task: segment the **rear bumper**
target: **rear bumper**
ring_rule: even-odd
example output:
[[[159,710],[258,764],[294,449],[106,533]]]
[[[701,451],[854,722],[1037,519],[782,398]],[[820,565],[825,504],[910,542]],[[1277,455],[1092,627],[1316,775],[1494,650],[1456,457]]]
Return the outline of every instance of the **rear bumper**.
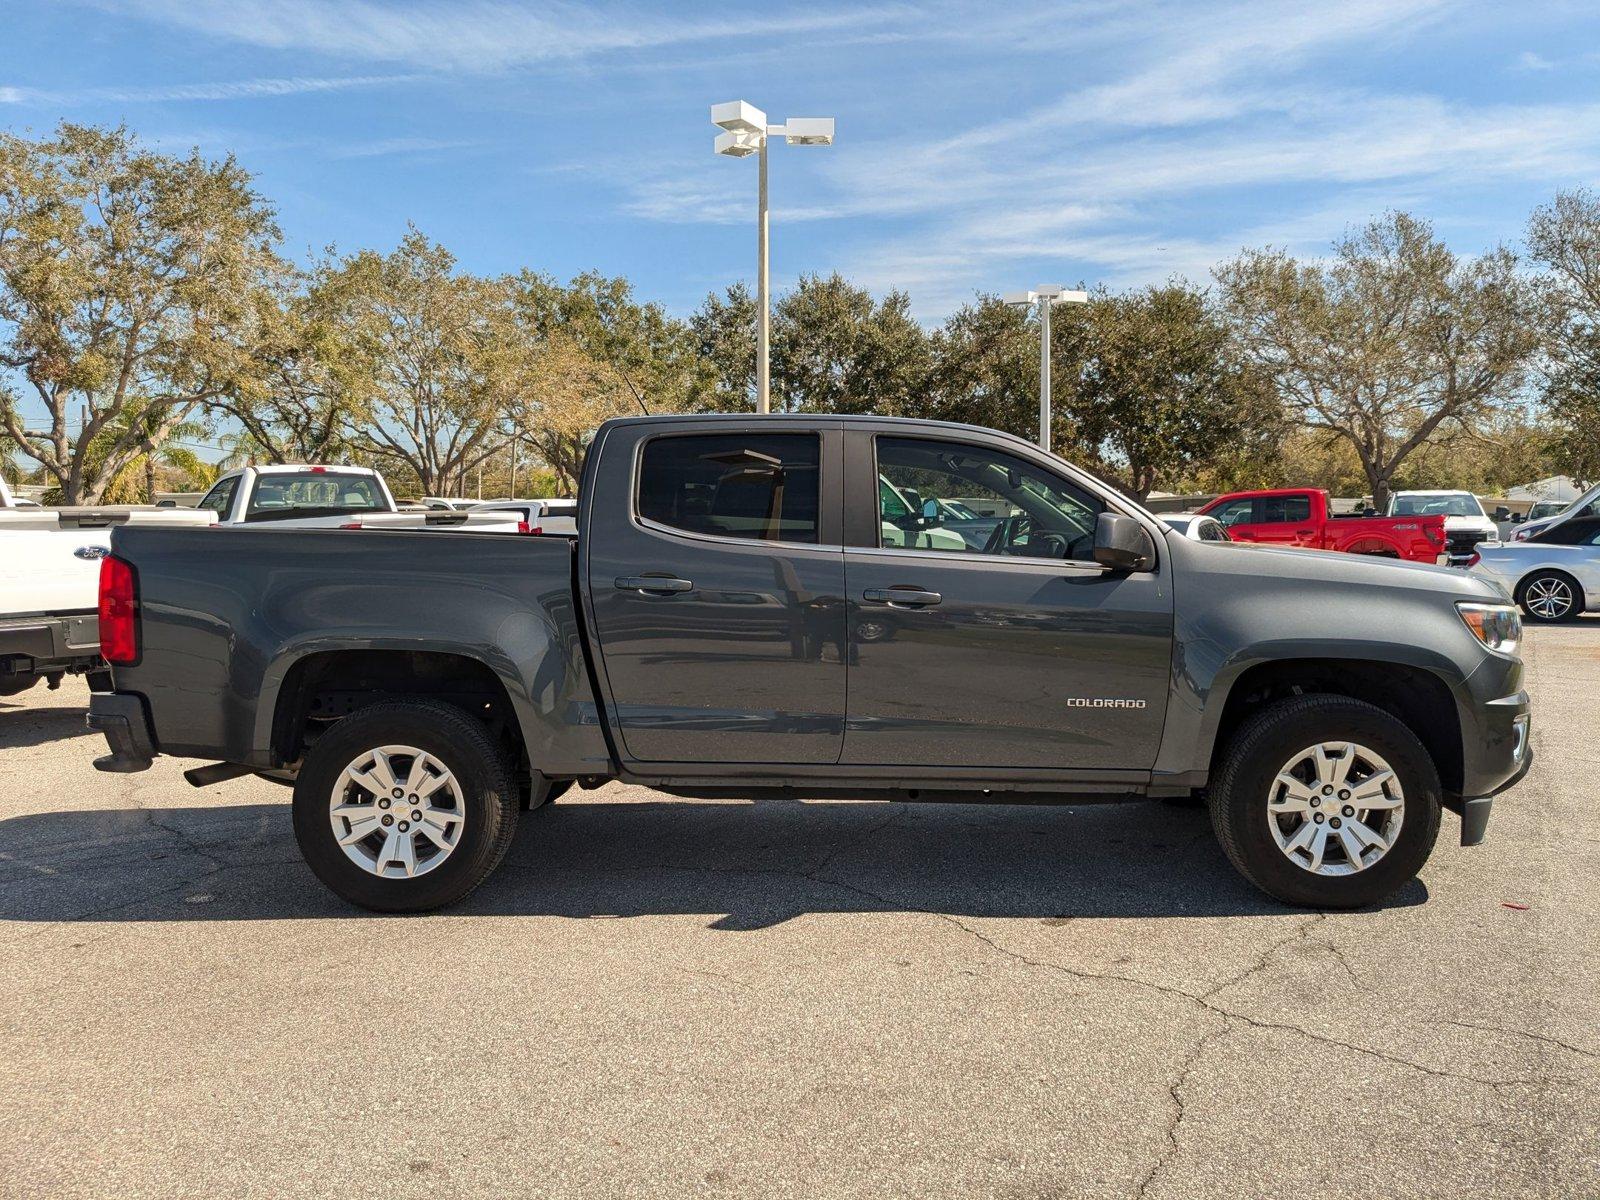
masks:
[[[99,664],[99,641],[97,616],[93,614],[0,618],[0,675],[43,675],[92,669]]]
[[[148,769],[157,753],[142,697],[132,694],[110,693],[93,693],[85,723],[90,729],[103,733],[107,740],[111,753],[93,760],[97,770],[114,773],[131,773]]]

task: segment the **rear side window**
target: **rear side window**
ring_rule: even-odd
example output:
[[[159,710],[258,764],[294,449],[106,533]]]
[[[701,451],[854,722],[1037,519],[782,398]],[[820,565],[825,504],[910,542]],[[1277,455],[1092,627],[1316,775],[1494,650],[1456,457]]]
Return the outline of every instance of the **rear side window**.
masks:
[[[1260,523],[1279,523],[1306,522],[1310,520],[1310,502],[1308,496],[1298,496],[1261,497],[1262,514]]]
[[[199,509],[215,512],[225,519],[232,505],[234,495],[240,478],[236,476],[220,482],[211,489],[197,505]]]
[[[664,436],[645,443],[638,482],[637,511],[640,518],[693,533],[756,540],[810,543],[819,542],[820,438],[813,433],[753,435]]]

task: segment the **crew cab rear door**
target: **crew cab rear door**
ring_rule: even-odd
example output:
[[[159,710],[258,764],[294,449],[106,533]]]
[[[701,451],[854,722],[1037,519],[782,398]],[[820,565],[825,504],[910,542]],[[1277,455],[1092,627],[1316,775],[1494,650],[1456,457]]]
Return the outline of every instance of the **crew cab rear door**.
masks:
[[[839,423],[767,415],[744,426],[686,418],[609,424],[591,454],[580,540],[588,609],[613,730],[628,758],[642,762],[835,764],[842,750],[845,714],[841,433]]]
[[[1311,497],[1308,493],[1259,495],[1253,498],[1250,516],[1229,525],[1230,536],[1235,540],[1290,546],[1316,546],[1319,541],[1319,529]]]
[[[1154,763],[1164,722],[1172,656],[1173,592],[1164,557],[1156,572],[1113,573],[1092,560],[1095,519],[1109,504],[1092,487],[998,435],[852,423],[846,429],[846,545],[850,664],[849,707],[843,762],[920,768],[938,765],[1028,770],[1145,771]],[[917,510],[904,516],[883,503],[887,494],[913,497]]]

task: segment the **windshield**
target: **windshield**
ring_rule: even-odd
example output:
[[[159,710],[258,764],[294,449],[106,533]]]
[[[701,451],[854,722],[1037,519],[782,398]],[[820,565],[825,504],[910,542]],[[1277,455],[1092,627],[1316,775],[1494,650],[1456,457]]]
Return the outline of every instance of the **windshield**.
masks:
[[[389,510],[376,477],[327,471],[308,471],[297,473],[275,473],[258,477],[244,518],[247,523]]]
[[[1484,512],[1476,497],[1468,493],[1454,493],[1443,495],[1397,495],[1391,500],[1390,516],[1411,516],[1434,515],[1483,517]]]

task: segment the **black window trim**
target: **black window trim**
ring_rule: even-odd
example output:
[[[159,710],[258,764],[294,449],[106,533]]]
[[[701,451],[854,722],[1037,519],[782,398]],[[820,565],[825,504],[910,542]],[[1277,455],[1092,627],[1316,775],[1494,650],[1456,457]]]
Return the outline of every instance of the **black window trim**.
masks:
[[[825,425],[802,428],[778,425],[764,426],[757,424],[732,428],[710,424],[698,428],[688,425],[642,436],[635,442],[630,473],[628,509],[630,521],[638,530],[716,545],[759,549],[763,547],[836,553],[843,549],[843,539],[838,534],[839,491],[836,465],[842,431],[836,427]],[[819,456],[818,541],[810,542],[733,537],[688,530],[644,517],[638,509],[645,447],[656,441],[673,438],[753,435],[761,436],[809,436],[817,439]],[[833,540],[827,540],[830,532],[834,534]]]

